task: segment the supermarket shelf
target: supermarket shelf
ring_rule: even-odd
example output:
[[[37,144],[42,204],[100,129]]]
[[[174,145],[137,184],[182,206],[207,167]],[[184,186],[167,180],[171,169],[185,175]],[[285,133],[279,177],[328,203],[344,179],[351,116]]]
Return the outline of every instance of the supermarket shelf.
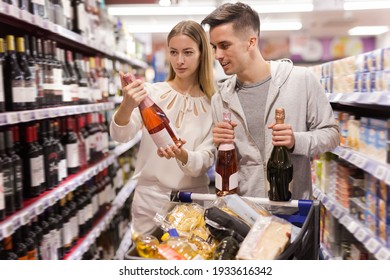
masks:
[[[123,187],[114,200],[110,209],[100,220],[94,227],[72,250],[68,255],[66,255],[64,259],[69,260],[80,260],[84,254],[100,235],[107,227],[113,218],[123,205],[126,200],[134,190],[137,181],[131,180]]]
[[[354,92],[352,93],[332,93],[328,95],[329,101],[333,103],[348,104],[354,104],[371,105],[390,106],[390,92],[367,92],[363,93],[359,92]]]
[[[390,260],[390,249],[379,239],[364,225],[359,222],[359,221],[349,214],[349,211],[343,207],[331,197],[324,194],[321,190],[314,186],[313,187],[313,193],[314,197],[320,200],[325,207],[349,232],[353,234],[355,238],[365,246],[369,252],[373,254],[378,260]]]
[[[119,247],[115,255],[114,259],[119,260],[123,260],[124,258],[124,256],[129,249],[132,242],[131,236],[132,234],[132,228],[130,223],[128,226],[128,228],[123,237]]]
[[[146,62],[126,56],[126,55],[112,50],[112,46],[108,46],[96,43],[96,42],[56,24],[40,17],[32,14],[25,10],[22,10],[15,6],[0,1],[0,15],[2,18],[1,22],[6,22],[14,26],[16,26],[26,30],[39,30],[43,32],[50,32],[56,40],[66,44],[72,44],[72,46],[84,51],[88,50],[101,53],[107,56],[121,60],[140,68],[146,68],[149,66]]]
[[[355,165],[361,169],[369,173],[378,179],[383,180],[390,185],[390,165],[383,163],[377,161],[360,152],[344,147],[339,146],[332,152],[337,155],[341,158]]]
[[[94,112],[107,110],[114,109],[114,103],[110,102],[100,103],[80,105],[63,106],[59,107],[47,108],[32,110],[28,110],[12,112],[8,112],[0,113],[0,126],[9,125],[26,122],[50,118],[72,115]]]
[[[0,222],[0,240],[11,235],[19,227],[27,223],[35,216],[39,215],[47,208],[81,185],[114,162],[115,158],[119,156],[138,142],[139,141],[134,141],[117,146],[112,154],[99,162],[76,174],[71,176],[54,189],[46,192],[35,198],[30,199],[25,203],[25,207],[7,218],[3,221]],[[117,196],[115,200],[113,200],[123,204],[121,197]],[[130,193],[124,193],[128,195]]]
[[[322,253],[325,260],[331,260],[336,259],[330,251],[321,243],[320,245],[320,249]]]
[[[136,144],[141,140],[142,133],[141,129],[132,140],[126,143],[118,145],[114,150],[113,153],[117,156],[119,156],[128,150]]]

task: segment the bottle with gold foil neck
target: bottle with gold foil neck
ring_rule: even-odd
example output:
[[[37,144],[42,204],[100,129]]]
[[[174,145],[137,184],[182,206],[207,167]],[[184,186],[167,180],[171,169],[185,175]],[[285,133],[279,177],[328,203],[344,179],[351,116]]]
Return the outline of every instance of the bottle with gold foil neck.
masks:
[[[290,185],[292,181],[293,177],[293,167],[287,147],[283,146],[274,146],[270,157],[267,163],[267,179],[269,182],[269,187],[268,196],[270,200],[275,201],[287,201],[291,199]],[[285,110],[282,108],[277,108],[275,111],[275,118],[276,124],[283,124],[285,117]]]

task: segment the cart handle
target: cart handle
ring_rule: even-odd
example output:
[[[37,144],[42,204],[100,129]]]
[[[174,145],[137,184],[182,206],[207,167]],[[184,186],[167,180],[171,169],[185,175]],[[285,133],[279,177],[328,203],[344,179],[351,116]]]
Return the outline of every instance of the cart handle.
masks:
[[[254,202],[266,205],[280,206],[289,207],[295,207],[300,209],[303,208],[307,208],[307,213],[311,207],[312,201],[310,200],[303,200],[277,201],[272,201],[267,198],[255,197],[246,197],[242,197]],[[213,201],[218,197],[214,194],[206,194],[189,192],[177,191],[171,191],[171,201],[181,202],[185,202],[189,203],[194,200],[205,201]]]

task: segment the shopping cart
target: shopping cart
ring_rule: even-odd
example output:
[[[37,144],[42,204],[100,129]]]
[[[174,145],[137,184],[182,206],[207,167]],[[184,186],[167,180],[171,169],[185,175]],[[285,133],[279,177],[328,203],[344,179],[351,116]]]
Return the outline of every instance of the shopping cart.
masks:
[[[300,229],[293,240],[283,252],[275,259],[288,260],[294,259],[299,260],[315,260],[319,259],[320,246],[319,237],[320,209],[319,201],[315,200],[292,200],[285,202],[281,202],[271,201],[266,198],[242,197],[262,206],[268,210],[273,214],[290,222]],[[203,194],[187,192],[172,191],[171,196],[172,203],[190,203],[194,202],[199,204],[214,201],[217,197],[212,194]],[[125,259],[130,259],[134,260],[139,259],[145,259],[138,256],[134,245],[133,243],[129,250],[125,255]],[[161,229],[158,226],[152,234],[159,238],[163,233]]]

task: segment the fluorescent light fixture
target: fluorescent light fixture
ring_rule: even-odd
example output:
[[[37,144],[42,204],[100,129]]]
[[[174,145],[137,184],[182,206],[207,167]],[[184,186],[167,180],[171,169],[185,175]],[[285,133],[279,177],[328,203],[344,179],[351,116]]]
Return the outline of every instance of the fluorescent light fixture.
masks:
[[[278,5],[273,4],[253,5],[250,6],[260,14],[271,13],[283,13],[304,12],[308,12],[313,11],[313,4],[311,3],[303,4],[305,3],[297,4],[289,4],[283,3],[285,4],[276,4]]]
[[[130,33],[169,33],[172,28],[177,24],[175,22],[170,24],[127,24],[127,28]],[[299,30],[303,27],[301,22],[266,22],[261,24],[260,29],[262,31],[284,31]]]
[[[379,35],[389,31],[389,27],[387,26],[357,26],[348,30],[348,34],[351,36],[361,36],[365,35],[368,36]]]
[[[176,23],[171,23],[173,24],[158,24],[160,25],[154,24],[147,25],[141,24],[131,24],[127,25],[128,31],[131,33],[169,33],[172,28],[174,27]]]
[[[129,6],[108,6],[108,14],[116,16],[147,16],[170,15],[207,15],[211,13],[215,8],[215,6],[171,6],[167,7],[157,6],[137,6],[135,5]]]
[[[302,27],[302,23],[298,21],[294,22],[267,22],[261,23],[260,28],[261,31],[283,31],[296,30],[300,30]]]
[[[390,9],[390,1],[345,1],[344,4],[344,10],[360,10],[379,9]]]

